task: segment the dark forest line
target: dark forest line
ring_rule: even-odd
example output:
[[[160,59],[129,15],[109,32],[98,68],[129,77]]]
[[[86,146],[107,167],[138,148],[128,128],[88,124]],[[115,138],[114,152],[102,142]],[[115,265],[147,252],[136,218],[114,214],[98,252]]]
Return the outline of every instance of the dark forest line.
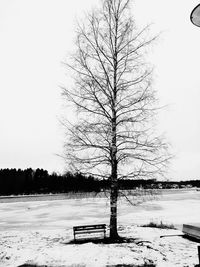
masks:
[[[32,167],[24,170],[18,169],[0,169],[0,195],[11,195],[30,194],[53,193],[81,192],[99,192],[103,190],[109,189],[109,180],[101,179],[96,179],[91,176],[85,176],[80,173],[75,173],[67,172],[62,175],[55,173],[49,174],[47,170],[37,168],[39,169],[33,170]],[[138,188],[140,187],[148,189],[149,188],[165,188],[175,188],[200,187],[200,180],[180,181],[181,182],[167,181],[157,181],[153,179],[149,180],[143,180],[139,179],[135,180],[127,179],[117,181],[120,189],[125,189],[125,190]]]

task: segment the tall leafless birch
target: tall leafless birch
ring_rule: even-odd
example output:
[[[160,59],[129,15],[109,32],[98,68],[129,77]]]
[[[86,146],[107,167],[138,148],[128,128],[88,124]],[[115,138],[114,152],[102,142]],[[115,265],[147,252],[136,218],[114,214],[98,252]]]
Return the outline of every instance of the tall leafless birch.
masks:
[[[83,25],[78,24],[76,43],[76,53],[72,55],[71,62],[66,61],[66,65],[73,71],[74,86],[70,88],[63,88],[63,94],[77,109],[76,123],[66,122],[68,136],[65,146],[65,158],[74,169],[84,173],[106,178],[110,180],[110,239],[118,239],[117,224],[117,203],[119,191],[118,180],[125,178],[155,178],[162,173],[167,161],[167,144],[160,138],[156,136],[151,123],[156,111],[156,99],[151,80],[152,70],[145,62],[144,56],[148,47],[156,38],[148,38],[149,25],[139,31],[130,13],[129,0],[103,0],[101,8],[88,15]]]

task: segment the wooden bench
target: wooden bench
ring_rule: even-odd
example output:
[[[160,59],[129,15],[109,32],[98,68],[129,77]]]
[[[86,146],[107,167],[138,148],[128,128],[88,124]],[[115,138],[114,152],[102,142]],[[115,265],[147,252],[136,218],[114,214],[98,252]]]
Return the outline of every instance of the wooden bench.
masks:
[[[183,227],[182,232],[186,235],[193,238],[200,240],[200,224],[199,226],[195,225],[189,225],[183,224]]]
[[[73,228],[74,238],[74,242],[76,239],[76,235],[88,234],[95,233],[104,233],[104,239],[106,236],[106,224],[99,224],[95,225],[91,225],[75,226]]]

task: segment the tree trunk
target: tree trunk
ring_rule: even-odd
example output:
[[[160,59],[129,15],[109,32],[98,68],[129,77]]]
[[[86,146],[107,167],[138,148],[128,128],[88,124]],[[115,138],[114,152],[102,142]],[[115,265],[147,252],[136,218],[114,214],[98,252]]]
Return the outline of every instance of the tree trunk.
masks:
[[[112,177],[111,180],[111,185],[110,202],[110,238],[113,240],[117,239],[119,236],[118,237],[117,226],[117,206],[118,188],[117,181],[116,177]]]
[[[118,193],[117,166],[118,168],[117,160],[117,156],[116,137],[116,112],[114,108],[113,110],[112,129],[112,139],[111,158],[111,182],[110,189],[111,187],[110,198],[110,237],[113,241],[114,240],[118,239],[117,224],[117,205]],[[116,93],[115,95],[115,100],[116,98]]]

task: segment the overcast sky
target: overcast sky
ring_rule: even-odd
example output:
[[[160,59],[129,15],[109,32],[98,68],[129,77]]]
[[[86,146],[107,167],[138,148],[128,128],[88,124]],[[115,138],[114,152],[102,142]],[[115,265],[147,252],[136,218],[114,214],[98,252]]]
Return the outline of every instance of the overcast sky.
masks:
[[[96,0],[0,0],[0,168],[43,168],[52,171],[62,172],[65,166],[63,161],[55,154],[62,154],[63,140],[63,132],[58,119],[65,113],[59,85],[67,82],[66,72],[61,63],[73,48],[76,20],[100,1]],[[159,131],[164,132],[172,147],[175,157],[171,165],[168,178],[176,180],[183,179],[200,179],[200,70],[199,66],[200,58],[200,29],[191,24],[189,17],[191,11],[199,2],[195,0],[170,0],[166,1],[156,0],[134,0],[132,7],[132,13],[139,27],[152,23],[152,33],[162,32],[160,39],[154,47],[148,59],[155,66],[154,85],[158,93],[160,104],[169,106],[159,115]]]

